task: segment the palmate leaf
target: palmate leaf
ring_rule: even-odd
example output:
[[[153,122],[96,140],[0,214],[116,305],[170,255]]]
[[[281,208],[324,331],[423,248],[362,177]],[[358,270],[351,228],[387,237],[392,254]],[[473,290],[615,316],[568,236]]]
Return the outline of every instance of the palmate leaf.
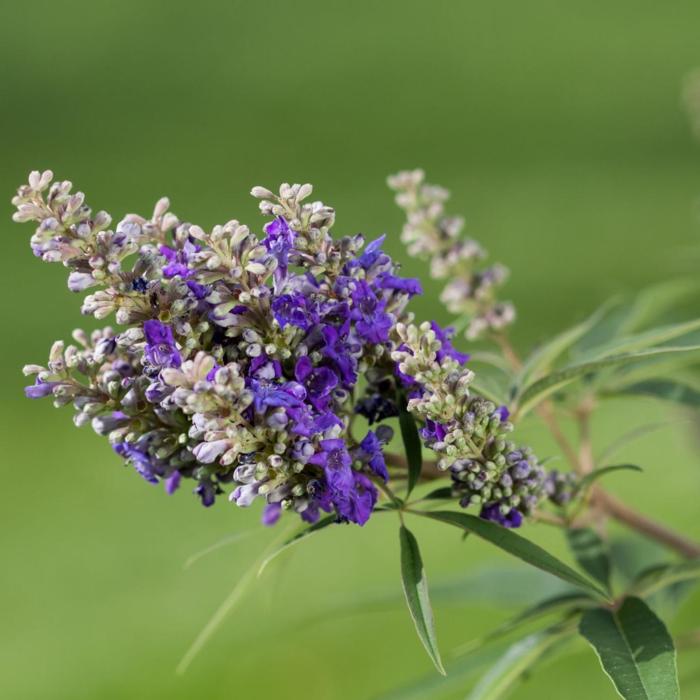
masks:
[[[513,643],[479,681],[468,696],[468,700],[497,700],[512,689],[523,676],[528,671],[550,651],[552,647],[563,642],[573,634],[575,627],[568,625],[557,625],[548,629],[536,632]]]
[[[618,471],[630,471],[643,472],[642,468],[637,465],[631,464],[619,464],[615,465],[610,465],[598,468],[587,474],[578,481],[578,491],[584,491],[592,485],[596,481],[607,474]]]
[[[441,660],[436,638],[433,614],[429,598],[427,581],[418,545],[414,536],[403,524],[400,528],[400,544],[402,583],[409,610],[419,637],[435,666],[441,674],[445,676],[445,671]]]
[[[580,574],[534,543],[504,527],[470,514],[450,511],[427,511],[419,513],[425,517],[455,526],[471,533],[495,545],[501,549],[533,566],[543,570],[600,598],[607,600],[607,594]]]
[[[576,560],[583,570],[600,583],[609,591],[610,587],[611,564],[607,545],[595,531],[589,528],[570,528],[566,532],[568,542]]]
[[[610,678],[621,696],[627,700],[679,700],[680,696],[677,673],[675,649],[671,638],[664,624],[640,598],[629,597],[618,610],[600,609],[586,611],[582,617],[579,628],[581,635],[587,639],[597,654],[604,670]]]
[[[399,418],[400,428],[404,446],[408,466],[407,483],[407,490],[406,497],[408,497],[419,480],[422,468],[422,449],[421,442],[415,420],[412,414],[409,413],[406,407],[405,398],[402,397]]]
[[[674,353],[691,352],[700,350],[700,345],[693,346],[659,347],[607,357],[602,359],[575,364],[556,371],[536,381],[525,388],[520,396],[516,397],[517,413],[521,417],[554,392],[580,378],[608,368],[618,367],[634,363],[651,357]]]
[[[645,597],[674,584],[700,578],[700,558],[673,564],[663,564],[651,567],[641,572],[631,584],[629,590],[630,594]]]

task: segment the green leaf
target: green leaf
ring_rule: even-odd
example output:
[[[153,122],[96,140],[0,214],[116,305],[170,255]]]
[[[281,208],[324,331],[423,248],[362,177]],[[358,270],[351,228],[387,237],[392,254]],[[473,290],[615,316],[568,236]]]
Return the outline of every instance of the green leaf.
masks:
[[[319,520],[315,523],[309,526],[304,528],[285,541],[277,548],[268,555],[262,559],[257,572],[257,576],[260,577],[269,564],[287,549],[332,524],[337,523],[337,517],[334,515],[330,515]]]
[[[689,581],[700,577],[700,558],[673,564],[663,564],[651,567],[641,572],[632,583],[629,590],[630,594],[645,597],[674,584],[685,581]]]
[[[450,511],[420,512],[422,516],[458,527],[490,542],[501,549],[533,566],[543,570],[593,594],[607,600],[607,594],[580,574],[534,543],[504,527],[470,514]]]
[[[404,398],[400,410],[399,419],[401,432],[408,465],[407,484],[407,491],[406,496],[408,497],[419,480],[422,468],[422,450],[421,443],[414,417],[407,411]]]
[[[566,530],[567,540],[575,558],[581,567],[585,571],[604,586],[606,590],[610,591],[610,583],[611,565],[607,545],[595,531],[589,528],[575,528]]]
[[[402,524],[400,532],[401,567],[403,588],[409,610],[419,637],[435,666],[442,675],[446,675],[440,656],[435,631],[433,615],[428,592],[428,586],[418,545],[414,535]]]
[[[665,343],[683,336],[700,329],[700,319],[695,319],[691,321],[654,328],[644,332],[624,337],[589,350],[583,358],[584,361],[588,359],[597,360],[625,353],[635,352]]]
[[[532,353],[524,363],[515,382],[515,387],[520,387],[529,383],[551,367],[552,363],[557,359],[598,323],[608,311],[609,304],[605,304],[594,312],[588,319],[564,331]]]
[[[699,288],[697,280],[692,279],[677,279],[660,283],[646,288],[638,293],[632,303],[627,306],[616,329],[616,335],[620,336],[631,333],[659,318],[667,316],[667,312],[677,309],[683,300],[697,295]]]
[[[700,407],[700,391],[689,385],[673,379],[653,379],[625,386],[619,389],[603,392],[602,396],[623,396],[627,395],[646,396],[696,408]]]
[[[632,597],[626,599],[618,610],[598,609],[584,612],[579,628],[581,635],[587,639],[596,652],[603,668],[612,681],[620,695],[627,700],[680,700],[676,663],[676,655],[673,642],[664,624],[641,599]]]
[[[512,644],[505,653],[489,670],[480,680],[469,695],[467,700],[497,700],[512,689],[528,670],[544,657],[546,653],[556,644],[560,643],[572,634],[575,628],[556,626],[549,629],[534,633]]]
[[[255,579],[255,573],[259,565],[265,558],[268,552],[274,549],[281,540],[286,537],[287,531],[282,531],[278,537],[273,540],[260,556],[245,572],[199,633],[187,650],[176,668],[176,674],[183,674],[187,669],[226,617],[240,601],[248,588]]]
[[[565,618],[569,617],[580,610],[592,607],[598,607],[599,603],[586,594],[575,591],[553,596],[545,599],[528,608],[521,613],[507,621],[485,636],[471,641],[457,648],[454,653],[458,655],[470,653],[488,643],[504,636],[524,625],[550,614],[557,612],[563,612]]]
[[[598,468],[587,474],[578,482],[578,490],[583,491],[591,486],[591,484],[600,478],[612,472],[625,470],[630,471],[643,472],[642,468],[637,465],[631,464],[619,464],[617,465],[610,465]]]
[[[439,697],[443,697],[448,693],[456,693],[462,690],[475,674],[488,664],[491,664],[499,658],[503,650],[497,647],[491,647],[451,662],[448,666],[448,673],[446,677],[433,673],[423,676],[389,692],[380,696],[377,700],[424,700],[428,699],[433,700]]]
[[[423,497],[424,500],[429,500],[450,499],[454,498],[453,493],[451,487],[441,487],[430,492]]]
[[[640,360],[671,353],[688,352],[700,350],[700,345],[692,346],[668,347],[653,348],[636,352],[630,352],[593,361],[575,364],[554,372],[538,380],[526,387],[518,399],[518,413],[520,418],[548,396],[579,378],[607,368],[623,366]]]

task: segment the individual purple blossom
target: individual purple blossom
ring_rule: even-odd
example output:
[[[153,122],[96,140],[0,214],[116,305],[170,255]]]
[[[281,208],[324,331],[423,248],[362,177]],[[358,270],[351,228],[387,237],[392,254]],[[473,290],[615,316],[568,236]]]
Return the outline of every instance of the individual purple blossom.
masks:
[[[364,474],[360,472],[353,472],[353,487],[348,497],[337,502],[336,507],[341,518],[359,525],[363,525],[367,522],[371,515],[377,500],[378,493],[376,488],[369,478]]]
[[[158,248],[160,252],[168,262],[162,269],[164,277],[169,278],[177,276],[185,278],[192,276],[195,272],[189,267],[190,259],[202,248],[187,239],[180,249],[162,245]]]
[[[295,377],[306,389],[308,399],[317,410],[322,411],[326,409],[330,401],[330,395],[333,390],[338,384],[338,377],[330,368],[322,366],[320,367],[314,367],[308,356],[302,356],[297,362],[295,366]]]
[[[175,470],[165,481],[165,489],[167,494],[172,495],[179,487],[182,476],[179,471]]]
[[[353,306],[351,312],[351,318],[356,321],[357,332],[366,342],[378,344],[386,342],[391,328],[393,324],[391,316],[385,312],[386,303],[383,299],[379,299],[368,283],[363,280],[358,280],[352,293]]]
[[[274,317],[283,329],[287,325],[297,326],[303,330],[307,330],[318,320],[315,319],[311,308],[309,299],[300,292],[296,292],[291,294],[283,294],[274,298],[271,305]]]
[[[380,426],[376,433],[370,430],[360,443],[357,452],[357,457],[370,468],[370,470],[384,481],[388,481],[389,477],[383,452],[383,447],[391,438],[391,429],[384,426]]]
[[[25,397],[32,399],[43,398],[52,394],[54,387],[61,383],[59,382],[48,382],[37,377],[34,384],[24,388]]]
[[[507,528],[516,528],[520,527],[523,521],[523,516],[517,509],[512,508],[504,515],[501,510],[501,506],[497,503],[484,505],[480,512],[480,517],[487,520],[497,523]]]
[[[182,360],[180,353],[175,343],[171,327],[155,319],[151,319],[144,322],[143,328],[146,339],[145,357],[148,363],[153,367],[160,369],[166,367],[180,367]]]
[[[113,448],[116,453],[132,464],[137,472],[147,481],[154,484],[158,483],[158,478],[155,472],[155,466],[152,457],[145,451],[132,444],[125,442],[114,444]]]
[[[280,502],[270,503],[264,507],[262,517],[262,523],[267,526],[272,526],[278,521],[282,513],[282,508]]]
[[[278,266],[277,271],[280,277],[285,277],[287,273],[289,257],[289,253],[293,250],[295,234],[290,228],[286,220],[283,217],[279,216],[264,227],[266,235],[262,242],[270,253],[277,259]]]

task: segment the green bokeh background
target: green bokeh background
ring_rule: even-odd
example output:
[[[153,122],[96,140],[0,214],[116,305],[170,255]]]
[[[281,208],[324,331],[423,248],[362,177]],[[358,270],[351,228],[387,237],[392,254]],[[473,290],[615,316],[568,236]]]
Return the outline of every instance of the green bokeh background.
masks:
[[[216,2],[6,2],[0,11],[0,190],[7,201],[31,168],[51,168],[86,192],[90,203],[119,217],[130,211],[149,213],[157,197],[168,193],[179,216],[207,226],[236,217],[258,228],[263,224],[248,193],[252,185],[312,181],[319,197],[338,208],[338,232],[388,233],[388,246],[410,274],[425,276],[425,266],[407,257],[397,240],[402,218],[383,182],[389,172],[419,165],[453,192],[452,211],[466,213],[470,233],[513,270],[506,294],[517,301],[520,317],[513,336],[523,350],[584,315],[609,295],[679,275],[696,275],[700,259],[697,199],[700,194],[700,156],[679,103],[682,77],[700,62],[698,2],[365,2]],[[396,522],[385,514],[363,528],[340,528],[311,540],[268,569],[182,677],[173,670],[192,639],[274,533],[257,527],[259,510],[239,511],[224,501],[205,511],[183,490],[171,499],[122,467],[99,437],[73,430],[68,412],[22,398],[24,362],[44,362],[49,344],[81,323],[77,298],[65,289],[65,270],[34,260],[27,245],[31,227],[11,224],[9,201],[3,209],[4,266],[0,278],[3,320],[1,417],[3,453],[0,509],[0,698],[25,699],[217,698],[365,699],[432,671],[400,603]],[[432,584],[496,567],[514,591],[507,605],[468,580],[455,601],[438,596],[435,606],[439,636],[445,651],[479,635],[543,589],[519,584],[522,568],[477,542],[460,543],[458,532],[415,522]],[[646,466],[644,475],[610,477],[612,490],[698,538],[699,457],[687,421],[677,426],[633,444],[620,457]],[[513,698],[614,698],[591,652],[582,647],[521,685]],[[600,445],[635,424],[676,416],[665,405],[641,402],[605,405],[593,425]],[[255,533],[183,570],[187,557],[228,535],[250,530]],[[700,693],[700,656],[690,653],[680,659],[687,698]],[[449,320],[436,303],[437,288],[427,280],[427,294],[415,304],[417,314]],[[520,433],[544,456],[556,451],[539,426],[527,424]],[[674,630],[690,629],[700,617],[698,595],[670,622]],[[533,524],[526,534],[566,556],[559,534]],[[350,607],[350,602],[387,597],[381,605]],[[469,686],[465,682],[454,687],[455,699]]]

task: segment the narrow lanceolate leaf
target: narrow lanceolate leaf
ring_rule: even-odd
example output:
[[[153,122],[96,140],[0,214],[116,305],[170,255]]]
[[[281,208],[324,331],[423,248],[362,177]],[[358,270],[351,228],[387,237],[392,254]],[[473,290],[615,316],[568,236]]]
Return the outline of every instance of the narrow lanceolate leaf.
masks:
[[[421,442],[414,418],[403,405],[400,410],[399,421],[408,467],[407,497],[409,495],[417,483],[420,477],[422,466],[422,453]]]
[[[652,567],[641,572],[630,586],[629,593],[642,597],[646,597],[664,588],[678,583],[700,578],[700,558],[673,564],[665,564]]]
[[[616,335],[620,337],[633,332],[651,323],[656,319],[664,317],[668,311],[678,307],[682,301],[694,297],[698,294],[699,288],[697,280],[690,278],[688,279],[676,279],[664,282],[648,287],[637,294],[632,304],[627,307],[616,329]]]
[[[638,382],[621,388],[603,392],[603,396],[643,396],[676,403],[694,408],[700,407],[700,391],[692,386],[681,381],[670,379],[651,379],[647,381]]]
[[[608,549],[606,544],[596,532],[589,528],[577,528],[567,530],[567,539],[570,547],[579,565],[593,578],[603,585],[606,590],[610,590],[610,579],[611,569]]]
[[[615,465],[608,465],[594,470],[583,477],[578,483],[578,489],[582,491],[588,488],[596,481],[607,474],[618,471],[630,471],[643,472],[642,468],[637,465],[631,464],[619,464]]]
[[[582,377],[609,368],[620,367],[661,355],[676,353],[691,352],[700,350],[700,344],[674,347],[660,347],[634,352],[629,352],[596,360],[574,364],[551,373],[529,385],[517,399],[518,407],[518,412],[521,417],[554,392]]]
[[[626,599],[618,610],[598,609],[584,612],[579,628],[580,632],[589,642],[599,657],[602,667],[613,683],[620,696],[628,700],[679,700],[680,696],[677,673],[675,649],[671,638],[664,624],[641,599],[632,597]]]
[[[671,341],[689,334],[700,329],[700,318],[688,322],[658,327],[644,332],[624,337],[590,350],[582,360],[595,360],[618,355],[622,353],[627,353],[639,351]]]
[[[289,538],[262,560],[258,569],[257,576],[260,577],[269,564],[287,549],[332,524],[337,523],[337,516],[331,515],[317,521],[317,522],[299,531]]]
[[[488,671],[480,680],[469,695],[467,700],[498,700],[511,690],[523,676],[557,644],[563,642],[566,638],[571,636],[575,628],[558,626],[534,633],[512,644],[505,653]]]
[[[419,637],[434,664],[439,672],[445,676],[445,671],[441,660],[436,637],[433,615],[428,592],[428,586],[418,545],[414,536],[403,524],[400,529],[400,544],[402,583],[409,610]]]
[[[559,560],[541,547],[510,530],[499,525],[470,514],[450,511],[438,511],[430,512],[426,511],[420,514],[426,517],[458,527],[496,545],[501,549],[533,566],[543,570],[593,594],[604,599],[608,597],[606,593],[579,573]]]
[[[551,365],[602,319],[608,309],[608,305],[603,305],[586,320],[564,331],[532,353],[524,363],[515,383],[517,387],[526,385],[549,369]]]
[[[258,559],[242,576],[199,633],[186,652],[176,668],[176,673],[180,674],[184,673],[218,628],[226,617],[238,604],[255,579],[255,573],[259,565],[265,558],[269,551],[275,549],[280,541],[288,535],[283,531],[263,552]]]
[[[588,595],[578,592],[568,592],[548,598],[526,609],[521,613],[507,621],[488,634],[480,638],[470,641],[454,650],[454,655],[470,654],[484,645],[506,635],[522,626],[554,613],[559,613],[563,619],[570,618],[580,611],[589,608],[598,607],[599,602]]]

